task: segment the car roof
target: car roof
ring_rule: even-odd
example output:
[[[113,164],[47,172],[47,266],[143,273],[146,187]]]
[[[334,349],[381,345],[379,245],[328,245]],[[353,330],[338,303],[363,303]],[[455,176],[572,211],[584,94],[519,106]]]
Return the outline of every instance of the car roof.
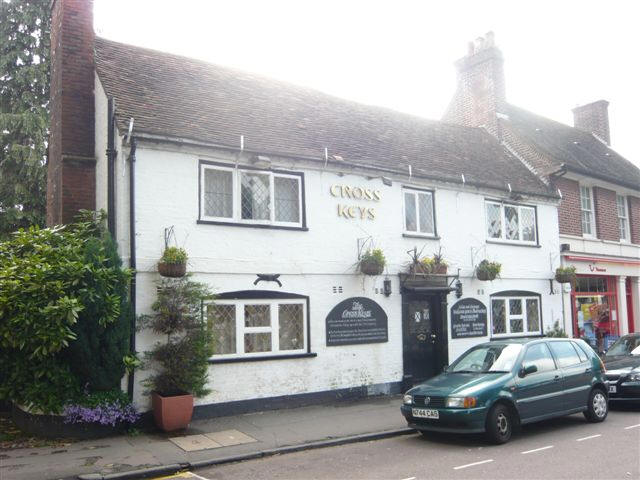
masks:
[[[523,337],[519,338],[513,338],[492,340],[485,343],[492,344],[526,344],[543,341],[553,342],[556,341],[565,341],[570,340],[574,341],[580,339],[557,337]]]

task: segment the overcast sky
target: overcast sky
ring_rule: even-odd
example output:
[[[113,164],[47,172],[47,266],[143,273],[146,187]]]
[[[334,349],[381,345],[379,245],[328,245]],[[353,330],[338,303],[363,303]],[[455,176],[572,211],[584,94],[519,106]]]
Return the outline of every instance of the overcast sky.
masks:
[[[639,118],[640,102],[639,70],[640,42],[637,32],[640,4],[636,1],[545,0],[525,1],[470,0],[426,1],[366,1],[300,0],[296,1],[116,0],[95,0],[95,27],[98,35],[115,40],[202,59],[216,64],[235,67],[317,89],[341,97],[365,103],[380,105],[432,119],[441,117],[455,89],[454,61],[465,54],[467,43],[490,30],[494,31],[497,44],[504,54],[507,96],[509,102],[564,123],[572,124],[571,107],[600,99],[608,99],[612,147],[640,166]]]

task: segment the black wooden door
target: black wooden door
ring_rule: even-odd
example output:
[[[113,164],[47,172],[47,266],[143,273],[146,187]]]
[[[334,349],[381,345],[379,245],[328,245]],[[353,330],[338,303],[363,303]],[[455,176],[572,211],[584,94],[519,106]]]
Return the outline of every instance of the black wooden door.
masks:
[[[404,294],[403,299],[403,382],[406,387],[419,383],[438,374],[443,366],[441,357],[442,348],[441,343],[447,340],[443,338],[441,303],[440,295],[426,295]]]

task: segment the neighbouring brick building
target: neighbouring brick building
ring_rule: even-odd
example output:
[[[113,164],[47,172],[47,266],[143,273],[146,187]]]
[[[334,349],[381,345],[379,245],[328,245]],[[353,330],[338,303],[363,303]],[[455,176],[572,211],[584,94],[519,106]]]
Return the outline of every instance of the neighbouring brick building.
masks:
[[[500,141],[525,165],[562,196],[558,214],[560,239],[560,254],[563,266],[575,266],[578,276],[577,282],[570,290],[566,287],[562,289],[566,330],[574,335],[588,338],[594,346],[605,350],[619,335],[640,329],[640,170],[610,147],[610,136],[607,101],[602,100],[574,108],[574,127],[550,120],[510,104],[506,100],[502,53],[495,45],[492,32],[469,45],[468,54],[456,62],[458,77],[457,89],[443,120],[470,126],[483,127]]]

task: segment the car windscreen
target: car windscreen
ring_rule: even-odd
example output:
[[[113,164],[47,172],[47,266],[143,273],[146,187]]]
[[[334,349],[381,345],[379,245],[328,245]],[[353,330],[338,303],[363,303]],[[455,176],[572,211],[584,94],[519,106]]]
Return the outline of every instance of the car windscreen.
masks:
[[[634,336],[624,336],[617,340],[609,349],[606,354],[606,356],[610,356],[629,355],[631,354],[636,355],[640,355],[640,336]]]
[[[501,372],[506,372],[512,369],[517,358],[523,347],[522,344],[496,344],[492,345],[481,345],[471,349],[466,352],[448,368],[448,372],[455,373],[478,373]]]

